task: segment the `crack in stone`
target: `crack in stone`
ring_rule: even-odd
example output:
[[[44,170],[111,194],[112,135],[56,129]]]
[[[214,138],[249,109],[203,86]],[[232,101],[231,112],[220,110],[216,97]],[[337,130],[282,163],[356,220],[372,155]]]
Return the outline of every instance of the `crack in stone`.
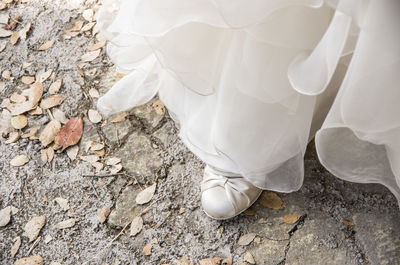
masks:
[[[302,215],[296,223],[288,232],[289,236],[287,245],[285,247],[284,254],[284,258],[278,263],[275,265],[285,265],[288,252],[290,249],[291,238],[295,233],[297,231],[300,229],[300,226],[303,226],[305,221],[305,219],[307,216],[307,214],[303,215]]]

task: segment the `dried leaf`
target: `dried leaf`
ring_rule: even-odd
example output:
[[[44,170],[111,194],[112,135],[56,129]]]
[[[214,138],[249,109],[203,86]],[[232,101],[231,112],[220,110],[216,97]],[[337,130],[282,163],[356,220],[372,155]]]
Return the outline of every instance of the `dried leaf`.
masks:
[[[155,192],[156,188],[156,183],[154,183],[154,184],[148,187],[139,193],[136,197],[136,203],[140,205],[148,203],[152,198]]]
[[[16,129],[23,129],[28,123],[27,117],[24,115],[17,115],[19,116],[12,117],[11,120],[11,125]]]
[[[85,54],[81,57],[82,62],[88,62],[92,61],[97,58],[100,54],[100,50],[94,50],[96,51],[92,51]]]
[[[228,257],[230,258],[223,259],[221,263],[221,265],[232,265],[233,263],[233,258],[232,257]]]
[[[76,21],[73,28],[72,28],[68,31],[80,31],[84,23],[84,21]]]
[[[2,77],[7,80],[10,80],[12,74],[10,70],[6,70],[2,72]]]
[[[31,23],[29,23],[25,26],[24,27],[24,28],[19,31],[20,38],[23,40],[25,40],[29,31],[30,31],[31,25]]]
[[[199,265],[219,265],[221,260],[223,259],[219,257],[215,257],[213,258],[207,258],[200,260],[199,261]]]
[[[155,109],[156,113],[162,116],[163,115],[165,115],[166,110],[164,104],[159,100],[157,100],[157,101],[153,103],[153,108]]]
[[[342,220],[344,225],[347,227],[351,227],[355,225],[354,223],[344,218]]]
[[[11,257],[14,258],[18,251],[20,247],[21,243],[21,237],[19,236],[17,237],[16,237],[15,241],[11,249]]]
[[[36,82],[30,86],[29,93],[29,100],[18,105],[13,109],[12,114],[13,115],[19,115],[31,110],[36,107],[41,98],[43,94],[43,87],[42,83]]]
[[[53,71],[54,70],[50,69],[46,71],[45,69],[42,69],[37,72],[36,77],[37,82],[43,83],[44,82],[50,77]]]
[[[104,144],[100,143],[98,143],[92,142],[91,145],[90,149],[93,151],[98,151],[103,149],[104,148]]]
[[[7,144],[15,143],[20,137],[20,136],[19,132],[10,132],[7,139],[4,143]]]
[[[91,88],[89,91],[89,95],[93,98],[99,98],[100,96],[98,90],[94,88]]]
[[[54,45],[55,41],[56,40],[52,40],[48,41],[39,47],[39,51],[43,51],[48,49],[52,47]]]
[[[300,218],[303,215],[299,214],[288,214],[284,216],[284,222],[288,224],[293,224],[297,222]]]
[[[11,36],[10,40],[12,44],[13,45],[14,45],[19,41],[20,37],[19,32],[13,32]]]
[[[54,108],[53,111],[53,117],[57,120],[61,122],[62,124],[66,124],[69,120],[66,116],[64,112],[56,108]]]
[[[264,192],[261,197],[259,201],[263,206],[275,210],[284,209],[284,203],[283,201],[276,193],[272,192]]]
[[[103,208],[98,211],[97,217],[100,223],[104,223],[105,222],[107,218],[110,213],[110,208],[108,206],[104,206]]]
[[[33,139],[31,138],[36,138],[35,136],[38,131],[39,131],[40,127],[32,127],[34,128],[30,128],[27,133],[25,133],[20,137],[24,138],[28,138]]]
[[[238,245],[242,246],[246,246],[250,244],[254,239],[256,235],[255,233],[249,233],[244,235],[243,235],[239,238],[238,243]]]
[[[47,160],[49,163],[53,160],[54,156],[55,153],[53,148],[51,147],[49,147],[45,149],[47,156]]]
[[[72,161],[75,160],[79,151],[79,146],[75,145],[76,146],[73,146],[67,149],[67,154],[68,156]]]
[[[0,211],[0,227],[6,226],[10,221],[11,217],[11,208],[12,207],[8,206],[1,210]]]
[[[143,254],[147,256],[150,255],[151,255],[152,251],[152,245],[150,244],[146,244],[148,245],[144,246],[143,250]]]
[[[64,97],[61,97],[63,96],[56,94],[58,95],[53,95],[48,98],[42,100],[40,104],[40,107],[43,109],[49,109],[51,108],[59,105],[64,101]]]
[[[17,93],[13,93],[10,97],[10,99],[12,102],[19,103],[25,102],[26,100],[25,96],[22,95]]]
[[[34,217],[26,224],[24,228],[24,232],[23,236],[25,236],[29,238],[29,242],[31,242],[35,240],[38,236],[41,230],[45,224],[46,223],[46,219],[45,216],[37,216],[35,217]]]
[[[85,32],[90,30],[94,27],[96,23],[95,22],[91,22],[89,23],[88,23],[82,27],[81,32]]]
[[[43,114],[43,110],[39,107],[35,107],[37,108],[30,110],[32,111],[27,112],[31,115],[39,115]]]
[[[110,122],[115,123],[116,123],[120,122],[125,121],[127,116],[128,116],[128,113],[124,112],[121,113]]]
[[[12,31],[4,29],[5,28],[0,27],[0,38],[8,37],[12,35],[13,33]]]
[[[47,146],[54,141],[55,138],[59,132],[61,128],[61,123],[57,120],[52,120],[47,124],[41,133],[39,137],[39,139],[43,146]]]
[[[62,80],[60,79],[56,81],[50,85],[49,89],[49,93],[53,95],[58,93],[62,85]]]
[[[88,113],[88,117],[91,122],[95,124],[100,122],[102,119],[102,118],[99,112],[95,110],[91,109],[89,109]]]
[[[87,49],[90,51],[94,51],[100,49],[104,47],[106,43],[106,41],[103,41],[96,43],[92,45]]]
[[[37,255],[37,256],[26,257],[24,258],[18,259],[15,263],[15,265],[43,265],[44,263],[44,261],[42,257]]]
[[[35,79],[35,77],[31,76],[23,76],[21,80],[22,82],[23,83],[29,85],[33,83],[34,83]]]
[[[244,261],[245,261],[251,264],[256,264],[253,256],[250,252],[246,252],[244,256]]]
[[[143,226],[143,220],[141,216],[136,216],[132,221],[130,231],[130,236],[136,236],[142,230]]]
[[[81,117],[75,117],[67,122],[63,127],[55,138],[55,143],[57,147],[61,147],[63,151],[67,147],[74,145],[78,143],[82,136],[83,130],[83,121]]]
[[[68,200],[61,197],[58,197],[53,200],[58,203],[61,208],[65,211],[69,210],[70,208],[68,201]]]
[[[113,165],[110,170],[111,175],[112,174],[116,174],[122,170],[122,165],[120,164],[116,164],[118,165]]]
[[[70,219],[68,219],[64,221],[62,221],[58,223],[54,226],[54,228],[59,229],[64,229],[69,228],[74,226],[76,222],[76,219],[72,218]]]
[[[1,43],[0,41],[0,52],[4,51],[7,45],[7,42],[6,41],[2,41]]]
[[[95,155],[89,155],[87,156],[80,156],[81,160],[88,162],[92,164],[98,161],[99,160],[99,156]]]
[[[4,14],[0,14],[0,23],[3,24],[8,24],[9,18],[9,14],[7,13],[2,13]]]
[[[104,164],[100,162],[94,162],[90,164],[94,167],[95,167],[97,172],[101,171],[104,167]]]
[[[94,17],[94,13],[92,9],[87,9],[85,10],[84,10],[82,14],[83,18],[89,22],[92,22]]]
[[[113,166],[111,165],[115,165],[121,162],[121,159],[116,157],[111,157],[106,160],[106,165]]]
[[[17,156],[13,158],[10,162],[10,165],[16,167],[22,166],[29,162],[29,160],[30,160],[28,156],[24,155],[17,155]]]

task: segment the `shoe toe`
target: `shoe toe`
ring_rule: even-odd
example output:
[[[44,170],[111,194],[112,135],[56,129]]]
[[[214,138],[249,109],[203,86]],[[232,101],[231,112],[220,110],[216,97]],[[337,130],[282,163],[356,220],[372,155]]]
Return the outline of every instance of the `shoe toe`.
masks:
[[[217,186],[206,190],[202,192],[201,200],[204,212],[211,217],[215,219],[227,219],[235,216],[236,214],[235,210],[232,204],[229,200],[227,196],[224,187]]]

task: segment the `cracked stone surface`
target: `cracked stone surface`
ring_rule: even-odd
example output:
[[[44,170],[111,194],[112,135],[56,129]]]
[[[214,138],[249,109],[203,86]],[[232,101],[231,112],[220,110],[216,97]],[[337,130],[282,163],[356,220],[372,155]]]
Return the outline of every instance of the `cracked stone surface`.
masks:
[[[46,225],[40,233],[41,238],[32,249],[30,255],[42,255],[46,265],[56,261],[63,265],[82,264],[174,264],[185,255],[197,265],[201,259],[211,257],[233,257],[233,264],[244,264],[244,253],[250,252],[258,265],[295,265],[299,264],[326,265],[389,265],[400,264],[400,212],[395,197],[383,186],[370,184],[366,185],[346,182],[334,177],[319,164],[313,144],[309,146],[305,159],[305,175],[303,187],[297,192],[279,195],[286,204],[283,210],[267,209],[257,201],[248,212],[226,221],[212,220],[203,213],[200,204],[200,185],[204,164],[191,154],[178,138],[178,130],[168,115],[157,114],[151,104],[157,99],[129,111],[126,122],[111,124],[112,117],[102,119],[108,123],[92,124],[87,120],[87,110],[95,108],[97,99],[89,97],[88,91],[94,87],[103,95],[118,79],[115,68],[103,51],[97,59],[79,68],[80,58],[96,40],[92,35],[81,34],[69,40],[64,39],[65,30],[71,28],[77,20],[83,20],[82,12],[99,4],[94,0],[36,0],[2,10],[0,14],[9,13],[11,17],[22,16],[22,23],[33,23],[28,39],[13,46],[8,39],[0,39],[8,44],[0,54],[0,69],[11,69],[13,80],[0,79],[0,99],[8,98],[11,94],[27,87],[19,82],[23,75],[33,75],[43,67],[54,69],[54,79],[63,79],[63,85],[59,93],[67,98],[58,108],[71,118],[79,115],[84,118],[84,132],[77,160],[71,161],[64,152],[56,154],[52,162],[42,166],[37,164],[42,146],[38,140],[21,139],[11,145],[0,142],[0,210],[10,206],[18,208],[7,225],[0,228],[0,264],[14,264],[10,251],[16,237],[22,235],[24,226],[33,216],[46,215]],[[110,156],[121,157],[124,168],[121,175],[109,176],[103,171],[98,174],[90,164],[79,160],[79,155],[86,155],[84,148],[88,141],[105,144],[105,156],[99,160],[103,162]],[[120,234],[121,228],[146,207],[149,211],[143,214],[144,228],[136,237],[129,237],[129,230]],[[136,193],[156,180],[158,182],[152,205],[137,206],[135,202]],[[23,167],[17,168],[10,166],[9,162],[17,154],[26,154],[32,159]],[[50,119],[49,115],[35,116],[28,115],[29,126],[44,126]],[[239,236],[254,232],[260,240],[245,246],[238,246]],[[75,226],[61,231],[53,229],[54,225],[69,218],[77,218]],[[21,248],[16,255],[16,259],[27,256],[32,244],[23,236]],[[97,212],[105,206],[111,207],[111,213],[106,223],[98,223]],[[290,225],[283,222],[286,214],[300,214],[304,216],[301,223]],[[57,196],[68,200],[71,209],[65,212],[54,200]],[[46,51],[38,51],[38,47],[49,39],[56,39],[54,46]],[[143,248],[147,243],[153,246],[151,255],[143,255]],[[98,69],[93,76],[81,75],[79,70],[85,70]],[[32,60],[32,65],[23,70],[22,66],[25,60]],[[344,226],[343,217],[352,222],[355,226]],[[52,80],[44,82],[46,92]]]
[[[162,158],[158,154],[158,150],[153,149],[151,142],[145,135],[140,135],[136,133],[132,133],[127,139],[123,147],[119,148],[114,155],[122,159],[122,164],[125,169],[130,172],[138,176],[147,176],[154,175],[159,169],[162,166],[163,162]]]

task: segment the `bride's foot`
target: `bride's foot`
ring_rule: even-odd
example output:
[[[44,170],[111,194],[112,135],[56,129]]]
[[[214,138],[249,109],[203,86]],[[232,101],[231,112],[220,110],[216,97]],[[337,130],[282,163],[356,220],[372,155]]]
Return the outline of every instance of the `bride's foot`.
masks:
[[[263,191],[253,185],[243,177],[239,175],[231,174],[228,176],[222,175],[222,173],[215,170],[208,166],[206,166],[204,172],[203,180],[201,184],[201,189],[202,193],[201,200],[204,212],[213,219],[222,220],[231,218],[241,213],[250,207],[257,199]]]

